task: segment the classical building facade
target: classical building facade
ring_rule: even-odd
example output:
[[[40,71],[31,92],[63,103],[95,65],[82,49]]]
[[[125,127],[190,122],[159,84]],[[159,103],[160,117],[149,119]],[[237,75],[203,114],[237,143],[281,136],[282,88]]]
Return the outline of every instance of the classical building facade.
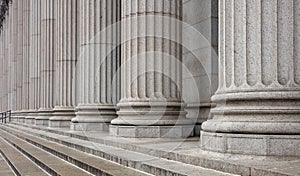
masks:
[[[199,135],[202,150],[221,153],[284,157],[300,157],[300,0],[158,0],[1,0],[0,62],[0,111],[12,110],[13,122],[56,128],[69,128],[75,131],[109,131],[109,135],[133,138],[185,138]]]

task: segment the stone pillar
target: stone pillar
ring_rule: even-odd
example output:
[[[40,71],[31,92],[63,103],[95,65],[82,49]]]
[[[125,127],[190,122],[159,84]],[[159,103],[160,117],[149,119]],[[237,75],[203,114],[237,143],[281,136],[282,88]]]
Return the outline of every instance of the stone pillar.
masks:
[[[17,88],[16,92],[17,100],[17,110],[15,114],[18,119],[18,122],[25,122],[25,117],[23,117],[21,113],[22,107],[22,95],[23,77],[23,35],[23,2],[19,1],[13,1],[17,3],[18,13],[18,32],[17,41],[18,39],[17,48],[17,73],[16,71],[17,77]]]
[[[80,29],[80,35],[79,39],[80,47],[80,56],[78,60],[79,74],[79,103],[76,109],[76,118],[72,119],[72,124],[71,128],[74,130],[108,130],[108,125],[112,119],[116,118],[116,112],[113,103],[117,101],[117,96],[115,96],[116,86],[113,81],[116,81],[116,73],[120,62],[119,57],[119,47],[116,46],[119,35],[119,31],[116,24],[119,18],[119,13],[120,0],[114,0],[110,1],[102,0],[80,0],[79,9]]]
[[[3,60],[4,60],[2,48],[3,43],[2,40],[2,29],[0,29],[0,33],[1,31],[0,36],[0,112],[4,111],[3,110],[3,96],[4,92],[3,87],[4,87],[3,72]]]
[[[29,59],[29,106],[28,117],[26,117],[26,123],[31,124],[35,124],[35,119],[37,116],[39,105],[39,77],[40,45],[40,1],[38,0],[30,0],[30,31],[29,35],[30,34]]]
[[[41,32],[40,59],[40,103],[39,116],[35,120],[35,125],[43,125],[48,126],[49,122],[49,118],[52,116],[54,105],[54,90],[55,56],[54,51],[55,41],[54,43],[55,35],[55,19],[54,15],[56,11],[55,10],[55,0],[46,0],[41,2],[41,23],[40,21],[41,28]]]
[[[12,21],[13,13],[12,4],[13,3],[9,2],[9,10],[6,16],[7,26],[6,25],[7,31],[7,52],[7,90],[7,95],[8,101],[7,110],[11,110],[12,108],[12,79],[13,69],[12,71],[13,63],[12,61],[13,57],[12,58],[13,54],[12,40],[13,36],[12,25],[13,24]]]
[[[71,118],[75,117],[75,113],[74,109],[75,105],[76,65],[77,57],[78,53],[77,38],[77,5],[78,1],[70,0],[63,0],[65,1],[56,0],[56,6],[57,12],[55,15],[57,20],[56,31],[57,36],[56,47],[56,75],[55,80],[56,83],[55,88],[56,96],[56,100],[53,117],[50,118],[50,127],[70,127]]]
[[[40,50],[41,48],[40,55],[40,103],[39,116],[35,120],[35,125],[40,125],[49,126],[49,120],[52,115],[54,106],[54,91],[55,85],[54,87],[55,67],[55,55],[54,51],[55,43],[55,33],[56,35],[55,26],[55,16],[56,10],[55,8],[56,4],[56,0],[45,0],[41,2],[41,23],[40,21],[41,29],[41,37],[40,42],[41,40]]]
[[[0,34],[0,39],[1,47],[0,45],[1,55],[1,73],[0,71],[1,77],[0,76],[1,80],[1,111],[5,111],[6,106],[5,108],[6,103],[7,103],[5,99],[6,95],[6,87],[5,70],[5,39],[4,41],[5,31],[3,27],[0,29],[1,35]],[[5,20],[2,25],[4,26]]]
[[[18,69],[17,65],[18,61],[18,23],[18,3],[17,1],[13,1],[12,3],[13,13],[12,12],[13,18],[12,22],[13,24],[13,36],[12,53],[13,56],[12,61],[12,120],[15,121],[16,121],[15,116],[18,109],[17,108],[17,82],[18,76],[17,78]]]
[[[212,112],[212,119],[207,121],[202,125],[203,129],[201,133],[201,143],[204,150],[214,151],[224,153],[257,155],[270,156],[300,156],[300,69],[300,1],[296,0],[260,1],[261,0],[245,1],[224,0],[220,2],[220,21],[219,76],[220,80],[219,85],[219,89],[212,99],[218,105]]]
[[[25,119],[25,123],[26,122],[26,118],[28,114],[29,110],[29,42],[30,38],[29,34],[30,24],[30,17],[29,19],[30,13],[30,1],[28,0],[24,0],[22,1],[23,5],[23,48],[22,46],[23,52],[23,71],[22,78],[23,76],[22,91],[22,115]]]
[[[184,105],[181,98],[182,84],[182,70],[181,66],[182,52],[181,43],[182,27],[181,23],[182,15],[182,0],[159,0],[161,1],[151,0],[138,1],[136,0],[122,0],[122,18],[124,27],[122,27],[122,42],[124,42],[122,52],[122,68],[121,72],[122,96],[121,100],[118,106],[120,109],[118,118],[113,120],[109,131],[113,135],[128,137],[147,137],[151,138],[164,137],[185,137],[190,136],[193,132],[192,122],[186,118],[186,114],[184,111]]]
[[[8,22],[9,21],[5,20],[3,21],[2,38],[2,44],[3,60],[2,65],[3,83],[4,83],[3,88],[3,105],[2,107],[3,111],[7,111],[8,107],[8,91],[9,93],[8,87],[9,89],[8,82],[8,67],[9,61],[8,56],[8,50],[9,46],[8,39],[9,34],[8,27]],[[7,13],[6,15],[6,19],[7,19]]]

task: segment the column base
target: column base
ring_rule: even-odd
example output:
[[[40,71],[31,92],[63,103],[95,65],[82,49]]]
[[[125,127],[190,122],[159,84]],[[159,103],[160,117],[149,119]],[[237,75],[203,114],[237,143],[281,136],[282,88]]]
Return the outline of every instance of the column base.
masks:
[[[187,119],[191,119],[194,123],[195,124],[194,131],[194,135],[196,136],[200,136],[201,127],[202,123],[206,121],[208,119],[210,112],[210,111],[213,106],[211,103],[196,103],[192,104],[188,104],[185,109],[187,111],[187,115],[186,117]]]
[[[18,122],[21,123],[25,124],[26,122],[26,118],[27,112],[23,111],[20,111],[18,114]]]
[[[11,121],[17,123],[18,121],[17,113],[19,113],[17,111],[13,111],[11,114]]]
[[[33,110],[30,110],[25,118],[25,124],[30,124],[31,125],[35,124],[35,119],[37,116],[37,111]]]
[[[128,126],[114,125],[110,125],[109,127],[109,131],[110,135],[123,137],[134,138],[184,138],[189,137],[194,135],[193,130],[194,126],[193,125],[175,126]]]
[[[109,131],[109,125],[112,120],[116,118],[116,111],[113,105],[98,105],[94,104],[96,105],[79,105],[76,109],[76,117],[72,119],[71,128],[72,130],[77,131]]]
[[[56,107],[55,109],[54,107],[53,115],[49,120],[49,127],[68,128],[70,128],[72,118],[76,117],[75,116],[74,108],[70,107]]]
[[[202,150],[212,151],[222,153],[262,156],[289,157],[300,157],[300,121],[299,117],[300,113],[300,101],[299,91],[279,92],[243,92],[235,93],[217,94],[212,97],[212,101],[217,102],[217,107],[211,110],[212,116],[213,118],[207,121],[202,124],[201,141]]]
[[[25,124],[27,124],[31,125],[35,124],[35,117],[26,117],[25,120]]]
[[[222,153],[226,153],[246,155],[264,156],[281,157],[300,157],[300,135],[270,135],[248,134],[233,134],[221,133],[205,132],[201,131],[201,141],[205,141],[205,143],[201,142],[201,147],[203,150]]]
[[[53,115],[53,110],[49,109],[40,109],[38,115],[39,116],[35,118],[35,125],[40,126],[48,126],[49,124],[49,120]]]
[[[49,119],[35,119],[35,125],[38,126],[49,126]]]

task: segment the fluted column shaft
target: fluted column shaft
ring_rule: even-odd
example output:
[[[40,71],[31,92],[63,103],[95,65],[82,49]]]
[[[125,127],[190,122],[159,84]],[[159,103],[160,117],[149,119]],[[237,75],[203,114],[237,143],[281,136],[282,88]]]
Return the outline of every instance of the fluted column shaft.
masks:
[[[29,17],[30,21],[29,38],[30,36],[29,45],[29,62],[28,60],[29,66],[29,96],[28,94],[29,100],[29,110],[28,115],[26,118],[26,123],[30,124],[34,124],[36,122],[34,121],[37,116],[39,105],[39,77],[40,45],[40,19],[40,1],[38,0],[30,0],[30,12]]]
[[[1,64],[0,70],[1,68],[0,73],[0,110],[2,113],[3,109],[3,105],[4,107],[3,101],[4,97],[3,99],[4,92],[3,88],[4,84],[3,73],[3,60],[4,60],[2,49],[3,42],[2,41],[2,29],[0,29],[1,34],[0,37],[0,66]]]
[[[75,104],[76,68],[77,57],[78,53],[77,38],[77,7],[78,1],[70,0],[66,0],[62,1],[58,0],[56,3],[57,14],[56,12],[55,14],[57,22],[56,29],[56,49],[57,53],[56,58],[56,78],[55,76],[56,84],[56,100],[54,112],[54,116],[50,120],[50,126],[53,127],[57,126],[66,127],[70,126],[71,119],[75,116],[74,111]]]
[[[12,19],[13,15],[12,3],[10,1],[9,5],[9,9],[11,9],[12,10],[8,13],[7,14],[6,21],[7,19],[7,27],[6,25],[7,31],[7,58],[5,59],[9,60],[7,62],[7,86],[8,96],[7,94],[8,101],[8,105],[7,110],[11,110],[13,105],[12,98],[12,94],[13,70],[12,71],[13,65],[13,44],[13,23]]]
[[[1,107],[2,111],[5,111],[6,109],[7,104],[6,93],[6,77],[5,73],[6,69],[5,64],[6,59],[5,58],[5,39],[4,41],[5,35],[5,30],[3,27],[1,30],[0,40],[1,44],[0,48],[1,50],[1,84],[1,102],[2,106]]]
[[[19,1],[17,1],[18,11],[18,34],[17,39],[18,37],[17,51],[18,55],[17,60],[17,98],[17,105],[18,117],[21,117],[19,113],[22,109],[22,95],[23,77],[23,37],[23,2]]]
[[[123,48],[122,53],[122,68],[121,72],[122,90],[121,100],[118,106],[120,110],[118,113],[119,117],[111,122],[115,125],[142,126],[168,126],[189,124],[191,122],[185,118],[184,106],[181,100],[182,76],[181,60],[182,58],[182,49],[180,45],[182,40],[182,27],[181,23],[182,15],[182,0],[162,0],[158,1],[152,0],[122,0],[122,18],[123,22],[122,35]],[[152,137],[163,136],[163,134],[158,134],[155,136],[148,136],[144,134],[139,137]],[[116,135],[122,135],[119,127],[119,133]],[[113,128],[110,132],[116,132]],[[138,137],[135,132],[134,137]]]
[[[80,0],[79,8],[80,30],[79,44],[80,46],[80,56],[78,61],[79,69],[79,97],[76,116],[73,120],[72,129],[95,130],[105,130],[109,128],[104,123],[110,123],[111,120],[116,117],[115,107],[113,105],[118,99],[118,93],[116,87],[116,81],[118,80],[117,69],[120,63],[119,54],[119,48],[117,45],[120,30],[116,27],[120,26],[115,23],[119,20],[120,13],[119,11],[120,1],[118,0],[107,1],[105,0]]]
[[[4,42],[3,48],[4,56],[3,69],[4,73],[3,74],[5,86],[4,84],[4,101],[5,103],[4,108],[5,112],[7,110],[9,106],[8,95],[9,91],[9,87],[8,82],[9,84],[8,75],[9,77],[8,73],[9,69],[8,70],[9,61],[8,57],[9,57],[8,47],[9,43],[8,40],[9,34],[8,25],[8,21],[6,20],[4,24],[3,37],[3,44]]]
[[[23,71],[22,75],[23,79],[22,88],[22,116],[25,117],[28,115],[29,109],[29,53],[30,35],[29,31],[30,25],[30,17],[29,19],[30,13],[30,4],[29,0],[24,0],[22,1],[23,11],[23,32],[22,30],[23,36],[23,43],[22,48],[23,52],[23,58],[22,63],[23,61],[22,67],[23,67],[22,71]]]
[[[55,71],[55,67],[56,57],[54,47],[55,49],[55,37],[56,33],[55,26],[55,13],[57,13],[56,8],[56,0],[45,0],[41,2],[41,19],[40,23],[41,27],[40,44],[40,60],[39,64],[40,76],[40,98],[39,115],[35,120],[36,125],[48,125],[49,119],[52,115],[54,106],[54,93],[55,87],[54,83]]]
[[[220,18],[219,79],[219,88],[216,94],[212,99],[218,106],[212,111],[213,119],[204,123],[201,137],[201,141],[204,149],[222,152],[264,155],[299,156],[300,150],[296,146],[300,144],[300,58],[300,34],[299,36],[300,28],[300,0],[290,0],[266,1],[254,0],[250,1],[244,0],[240,1],[228,0],[221,0],[220,3]],[[288,138],[295,137],[295,143],[290,145]],[[223,141],[225,145],[215,145]],[[281,143],[281,145],[272,145],[276,143]],[[256,145],[250,149],[249,145]],[[217,132],[219,136],[214,136]]]
[[[19,110],[17,108],[17,75],[18,69],[17,71],[18,65],[17,67],[18,55],[18,15],[18,3],[15,1],[13,1],[12,4],[12,8],[13,12],[11,13],[13,16],[12,21],[13,29],[12,47],[12,84],[11,82],[12,88],[12,109],[13,117],[15,112],[15,111]]]

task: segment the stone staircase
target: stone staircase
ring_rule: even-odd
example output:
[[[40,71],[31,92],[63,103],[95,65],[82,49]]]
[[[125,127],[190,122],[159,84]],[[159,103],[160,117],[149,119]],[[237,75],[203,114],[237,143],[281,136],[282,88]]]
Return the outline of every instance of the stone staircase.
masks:
[[[29,175],[27,176],[58,175],[74,176],[95,175],[135,176],[144,175],[156,175],[167,176],[171,175],[182,176],[195,176],[198,175],[211,176],[233,175],[214,170],[180,162],[162,157],[157,157],[150,153],[144,153],[104,144],[93,142],[83,138],[69,136],[61,134],[58,130],[43,130],[32,127],[10,124],[5,125],[0,125],[0,150],[2,157],[0,161],[1,166],[0,175]]]

